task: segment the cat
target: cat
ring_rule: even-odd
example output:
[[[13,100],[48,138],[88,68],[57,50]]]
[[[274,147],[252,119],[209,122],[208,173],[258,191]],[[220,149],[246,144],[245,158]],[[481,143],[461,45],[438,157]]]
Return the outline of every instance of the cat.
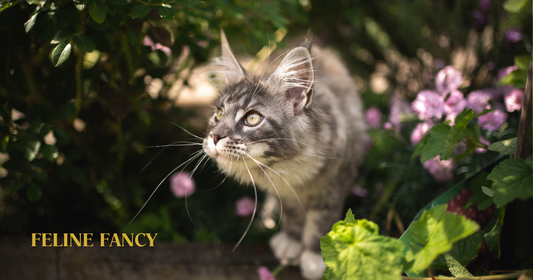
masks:
[[[357,168],[362,162],[368,137],[363,114],[362,102],[346,69],[338,58],[329,50],[313,46],[312,34],[308,33],[295,47],[287,53],[275,71],[267,78],[255,76],[244,69],[233,54],[222,30],[221,35],[223,72],[226,78],[226,85],[221,88],[219,97],[214,104],[216,108],[209,120],[207,135],[203,141],[203,151],[216,162],[220,170],[243,183],[255,186],[280,200],[281,210],[281,229],[269,242],[276,257],[283,263],[299,264],[303,277],[307,279],[320,279],[326,267],[320,252],[320,238],[330,231],[333,224],[340,219],[345,196],[357,175]]]

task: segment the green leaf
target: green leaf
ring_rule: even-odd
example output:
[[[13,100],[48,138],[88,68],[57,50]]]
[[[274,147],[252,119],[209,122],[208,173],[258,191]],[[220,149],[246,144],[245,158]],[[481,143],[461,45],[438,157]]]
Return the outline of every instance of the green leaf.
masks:
[[[43,157],[45,159],[50,162],[54,162],[54,161],[58,156],[59,155],[57,147],[53,145],[44,145],[42,149]]]
[[[18,1],[16,1],[10,2],[6,1],[1,3],[0,4],[0,12],[1,12],[5,10],[18,4]]]
[[[85,9],[89,1],[83,0],[73,0],[74,5],[76,8],[76,9],[80,11]]]
[[[26,148],[26,157],[29,161],[33,161],[37,156],[39,153],[40,148],[41,146],[41,142],[37,140],[36,140],[32,142]]]
[[[321,248],[324,261],[327,266],[323,279],[401,279],[402,269],[395,259],[394,255],[400,255],[405,246],[398,240],[381,236],[377,234],[379,230],[378,226],[372,222],[365,220],[354,220],[350,210],[348,211],[345,221],[340,221],[335,224],[330,232],[325,236],[321,238]]]
[[[493,197],[494,195],[494,193],[492,189],[482,186],[481,188],[484,194],[485,194],[490,197]],[[484,209],[479,209],[482,210]]]
[[[517,67],[521,70],[528,71],[529,67],[530,59],[531,61],[531,56],[528,54],[524,55],[516,56],[514,58],[514,62]]]
[[[460,265],[465,266],[469,264],[477,255],[480,248],[481,248],[483,239],[486,231],[481,230],[468,237],[460,240],[454,244],[452,250],[448,254],[452,256]],[[447,262],[444,255],[440,255],[433,263],[431,267],[438,269],[448,269]]]
[[[503,6],[504,10],[510,13],[517,13],[524,7],[529,3],[529,0],[509,0],[503,4]]]
[[[5,135],[7,136],[2,137],[0,141],[2,149],[2,151],[6,151],[8,143],[9,143],[9,139],[10,139],[9,135]]]
[[[410,271],[417,273],[427,268],[439,255],[452,250],[453,243],[471,235],[479,229],[478,224],[454,213],[446,213],[447,205],[443,204],[424,212],[420,220],[412,223],[410,227],[411,237],[410,249],[407,253],[405,258],[406,262],[405,267]]]
[[[413,160],[421,154],[424,148],[429,140],[430,136],[429,132],[428,134],[424,135],[420,141],[417,145],[416,148],[411,157],[411,160]]]
[[[498,85],[513,85],[513,87],[520,88],[524,87],[526,83],[528,71],[527,70],[517,69],[512,72],[508,75],[501,79],[498,83]]]
[[[89,12],[92,19],[96,22],[100,24],[104,22],[106,17],[107,11],[107,7],[103,1],[101,0],[92,0],[89,4]]]
[[[451,129],[445,140],[445,155],[443,158],[441,154],[441,160],[448,159],[452,154],[454,148],[462,132],[466,127],[472,118],[474,114],[474,112],[472,109],[462,111],[455,119],[455,125]]]
[[[150,9],[148,6],[144,5],[138,5],[134,7],[133,7],[131,11],[131,16],[134,18],[139,18],[144,17],[149,13]]]
[[[515,151],[516,147],[517,138],[516,137],[514,138],[505,140],[493,143],[488,148],[489,150],[498,152],[504,155],[514,156]]]
[[[41,191],[40,187],[35,184],[31,184],[28,188],[26,193],[29,200],[32,201],[36,201],[40,199],[42,195],[42,191]]]
[[[25,30],[27,34],[31,29],[32,29],[35,24],[37,17],[39,13],[38,11],[37,13],[33,14],[24,24]]]
[[[167,4],[162,4],[159,9],[160,16],[165,19],[170,20],[174,19],[175,15],[176,15],[176,11],[171,5]]]
[[[52,60],[54,64],[56,67],[61,64],[70,56],[71,50],[71,44],[69,43],[64,42],[59,44],[58,44],[52,53]]]
[[[53,44],[58,44],[64,42],[71,40],[70,39],[74,34],[74,32],[67,30],[61,30],[59,31],[58,31],[50,43]]]
[[[422,163],[428,160],[440,155],[442,160],[446,154],[445,146],[447,137],[450,132],[451,128],[448,124],[440,124],[430,129],[429,134],[430,132],[430,137],[422,152],[421,157],[421,161]]]
[[[499,209],[499,213],[497,219],[492,228],[488,233],[484,235],[485,241],[489,249],[496,258],[500,258],[500,238],[503,226],[505,213],[505,207],[503,207]]]
[[[488,176],[487,178],[493,181],[492,190],[495,192],[493,197],[495,204],[498,208],[518,198],[521,199],[526,199],[532,197],[532,193],[531,189],[532,185],[532,170],[531,155],[525,160],[515,158],[507,159],[496,166]]]
[[[450,254],[447,253],[443,255],[445,258],[451,274],[456,277],[473,277],[473,275],[466,270],[466,268],[461,265],[458,261],[453,258]]]
[[[491,206],[494,202],[491,196],[487,196],[484,189],[492,187],[492,181],[487,180],[488,172],[482,171],[479,175],[470,182],[469,187],[474,194],[468,201],[465,205],[463,209],[467,209],[476,204],[478,209],[479,210],[483,210]]]
[[[351,209],[348,209],[347,213],[346,214],[345,220],[343,220],[347,223],[356,223],[356,221]]]
[[[76,46],[82,51],[90,53],[91,52],[94,50],[94,44],[90,37],[84,34],[78,34],[78,35],[75,41]]]

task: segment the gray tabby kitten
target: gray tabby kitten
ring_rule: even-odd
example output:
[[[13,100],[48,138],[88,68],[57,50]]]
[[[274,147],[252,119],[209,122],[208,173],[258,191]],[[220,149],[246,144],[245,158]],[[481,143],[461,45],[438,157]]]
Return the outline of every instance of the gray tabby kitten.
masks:
[[[313,39],[309,35],[287,54],[272,75],[267,78],[257,77],[244,70],[232,53],[224,33],[221,33],[222,55],[226,84],[215,104],[217,108],[209,121],[209,132],[203,143],[203,149],[218,165],[219,169],[244,183],[254,185],[280,199],[282,210],[282,230],[272,238],[270,245],[277,258],[284,263],[293,260],[293,264],[299,264],[304,277],[308,279],[320,279],[325,268],[320,251],[320,240],[340,218],[345,196],[357,174],[357,167],[363,159],[367,137],[360,98],[346,69],[335,55],[329,51],[311,47]]]

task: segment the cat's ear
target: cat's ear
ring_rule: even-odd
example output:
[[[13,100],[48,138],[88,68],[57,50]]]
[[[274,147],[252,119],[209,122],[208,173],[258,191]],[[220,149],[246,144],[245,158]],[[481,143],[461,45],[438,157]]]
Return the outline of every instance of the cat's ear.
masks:
[[[233,54],[230,47],[224,32],[221,28],[221,36],[222,58],[222,65],[224,68],[224,73],[226,77],[226,84],[230,84],[235,83],[239,81],[245,77],[245,72],[243,68],[239,63]]]
[[[314,80],[314,73],[311,56],[308,48],[299,46],[289,52],[280,64],[278,68],[269,79],[269,82],[276,85],[278,93],[283,95],[287,101],[292,103],[294,112],[295,115],[299,114],[303,109],[311,104],[313,91],[312,87]]]

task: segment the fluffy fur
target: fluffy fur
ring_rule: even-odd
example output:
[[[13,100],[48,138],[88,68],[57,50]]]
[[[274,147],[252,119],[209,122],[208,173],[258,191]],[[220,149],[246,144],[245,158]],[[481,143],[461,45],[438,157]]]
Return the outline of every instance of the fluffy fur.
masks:
[[[222,171],[246,184],[253,185],[280,199],[282,207],[282,230],[271,240],[271,246],[276,256],[284,263],[292,259],[294,264],[299,263],[305,278],[319,280],[325,267],[320,256],[320,239],[340,217],[345,195],[357,174],[357,167],[361,162],[364,155],[364,147],[367,137],[360,98],[346,69],[331,51],[311,47],[312,39],[309,35],[287,54],[271,76],[263,79],[246,72],[234,57],[224,35],[222,35],[223,62],[225,69],[227,83],[215,104],[216,109],[209,121],[209,132],[203,143],[204,151],[214,160]],[[262,118],[258,125],[252,126],[246,120],[251,113]]]

